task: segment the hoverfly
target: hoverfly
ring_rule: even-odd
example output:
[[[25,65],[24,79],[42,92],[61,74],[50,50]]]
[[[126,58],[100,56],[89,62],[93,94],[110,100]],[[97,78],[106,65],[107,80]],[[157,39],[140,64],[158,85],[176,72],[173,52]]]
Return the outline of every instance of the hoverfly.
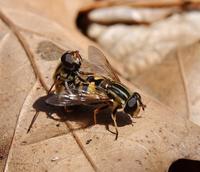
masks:
[[[115,140],[118,138],[118,131],[116,119],[117,110],[121,109],[132,118],[135,114],[139,112],[140,108],[144,110],[146,106],[142,102],[141,97],[139,93],[135,92],[131,94],[127,87],[122,84],[104,55],[101,51],[96,48],[92,46],[89,46],[88,51],[88,58],[89,62],[86,61],[82,63],[82,59],[80,55],[77,51],[66,52],[61,58],[61,63],[56,70],[54,77],[54,83],[51,88],[52,91],[54,84],[56,93],[54,94],[46,100],[46,103],[50,105],[63,107],[66,109],[71,106],[83,105],[96,105],[97,108],[94,111],[94,122],[96,125],[96,115],[102,110],[111,107],[112,111],[111,117],[114,123],[116,134]]]

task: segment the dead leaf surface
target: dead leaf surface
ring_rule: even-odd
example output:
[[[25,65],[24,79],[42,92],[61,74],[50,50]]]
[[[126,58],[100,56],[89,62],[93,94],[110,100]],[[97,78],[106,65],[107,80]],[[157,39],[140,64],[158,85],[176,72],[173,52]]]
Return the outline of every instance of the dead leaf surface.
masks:
[[[1,123],[0,128],[1,141],[0,148],[0,158],[1,156],[0,166],[3,166],[9,150],[10,143],[12,139],[17,119],[23,105],[24,101],[35,81],[35,77],[30,63],[26,53],[22,45],[19,41],[15,34],[13,34],[12,30],[6,26],[6,25],[1,19],[0,24],[1,31],[0,36],[0,52],[1,56],[0,61],[0,84],[1,82],[0,88],[1,92],[0,93],[0,99],[1,105],[0,103],[1,114],[0,119]]]
[[[48,118],[44,112],[40,113],[30,133],[26,133],[31,120],[35,113],[34,107],[41,107],[40,111],[49,110],[54,110],[43,106],[44,103],[42,98],[49,87],[52,81],[51,77],[59,59],[58,55],[64,50],[73,49],[78,49],[85,58],[87,54],[87,46],[92,43],[88,40],[75,29],[75,16],[78,12],[78,8],[83,5],[83,1],[73,1],[50,3],[46,2],[40,6],[40,1],[36,1],[29,3],[21,1],[20,3],[17,1],[0,1],[2,13],[0,15],[2,28],[1,37],[1,68],[3,76],[1,80],[3,84],[1,91],[5,98],[9,98],[1,109],[1,119],[5,123],[1,123],[1,127],[5,129],[3,133],[5,139],[1,141],[1,145],[11,145],[10,148],[4,149],[6,157],[1,162],[1,169],[8,171],[107,171],[166,171],[171,162],[179,158],[183,158],[200,159],[199,140],[199,127],[174,112],[161,103],[146,95],[142,95],[148,108],[145,112],[141,113],[142,118],[134,120],[137,122],[132,126],[125,122],[120,122],[119,130],[120,134],[119,139],[115,142],[113,134],[108,132],[103,125],[99,124],[82,130],[78,130],[77,119],[59,121],[59,115],[55,115],[55,119]],[[64,13],[56,12],[52,14],[47,10],[55,9],[55,5],[60,10],[67,9]],[[10,57],[16,62],[11,64],[7,53],[11,53]],[[76,115],[85,116],[88,112],[82,112]],[[118,66],[117,62],[111,61],[114,67]],[[17,99],[14,100],[6,94],[9,94]],[[65,16],[68,21],[65,26]],[[119,120],[124,118],[119,116]],[[110,129],[114,129],[111,124]],[[12,5],[17,4],[15,8]],[[24,91],[20,94],[22,88]],[[10,134],[8,128],[11,128]],[[9,117],[7,121],[5,117]]]
[[[175,50],[168,54],[164,61],[160,64],[155,66],[148,70],[144,72],[139,76],[134,79],[134,82],[149,93],[155,96],[160,100],[166,104],[170,106],[186,118],[188,118],[196,124],[200,125],[200,118],[199,99],[200,95],[199,88],[199,82],[200,63],[199,59],[200,53],[199,48],[200,46],[199,41],[195,43]]]

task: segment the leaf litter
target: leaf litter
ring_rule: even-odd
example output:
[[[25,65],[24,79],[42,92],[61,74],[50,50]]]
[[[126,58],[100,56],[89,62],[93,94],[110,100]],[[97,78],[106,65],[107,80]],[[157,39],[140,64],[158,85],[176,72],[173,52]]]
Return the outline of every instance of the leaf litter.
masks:
[[[6,164],[5,171],[67,171],[91,171],[99,169],[102,171],[118,170],[129,171],[134,169],[136,171],[163,171],[167,169],[171,162],[181,157],[187,157],[195,159],[199,158],[198,144],[199,138],[199,127],[193,124],[187,120],[181,117],[173,111],[153,98],[144,94],[144,100],[149,108],[143,113],[141,119],[136,119],[136,123],[133,127],[129,125],[120,127],[121,136],[117,142],[113,142],[113,135],[108,133],[102,125],[98,125],[76,132],[76,135],[72,134],[66,134],[55,137],[30,144],[21,144],[27,137],[26,131],[34,113],[32,105],[37,98],[41,96],[39,93],[41,87],[37,80],[36,84],[30,92],[23,105],[17,125],[16,130]],[[39,58],[36,51],[39,40],[39,35],[35,36],[34,32],[29,35],[23,32],[34,58],[36,62],[36,66],[41,75],[40,80],[47,85],[50,85],[53,70],[56,65],[54,61],[46,61]],[[40,128],[46,124],[46,128],[50,126],[50,130],[42,130],[46,136],[51,131],[52,127],[56,128],[58,123],[50,119],[46,118],[46,114],[42,112],[33,128],[33,132]],[[92,143],[84,145],[84,149],[88,151],[86,155],[77,144],[77,139],[82,143],[86,143],[88,139],[92,139]],[[63,45],[62,39],[66,41],[66,36],[57,41]],[[67,129],[60,123],[58,126],[64,130]],[[76,35],[69,40],[81,38]],[[86,51],[86,48],[80,46],[81,51]],[[51,161],[56,157],[61,158],[57,161]],[[71,42],[70,46],[76,43]],[[58,40],[54,37],[53,41]],[[77,44],[74,48],[79,46]],[[68,123],[72,125],[73,123]]]

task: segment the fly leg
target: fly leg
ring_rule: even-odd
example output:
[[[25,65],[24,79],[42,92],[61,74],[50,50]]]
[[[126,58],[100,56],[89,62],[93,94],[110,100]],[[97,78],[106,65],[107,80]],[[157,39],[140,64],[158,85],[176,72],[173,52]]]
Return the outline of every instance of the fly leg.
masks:
[[[63,82],[65,83],[65,87],[66,91],[70,94],[72,94],[72,92],[69,87],[68,82],[68,81]]]
[[[142,117],[139,112],[140,112],[140,107],[138,107],[134,113],[133,116],[135,118],[141,118]]]
[[[129,117],[131,121],[131,122],[132,127],[134,122],[135,123],[133,120],[133,117],[129,114],[127,114]]]
[[[39,110],[38,112],[37,110],[31,122],[27,131],[27,133],[29,133],[35,121],[39,114]]]
[[[116,118],[116,114],[118,107],[115,107],[111,116],[114,123],[114,125],[116,133],[115,132],[116,135],[115,140],[117,140],[118,136],[118,130]]]
[[[49,95],[56,83],[56,80],[51,86],[47,93],[47,95]]]
[[[97,122],[96,117],[99,112],[104,109],[108,108],[110,104],[102,104],[101,106],[95,109],[93,114],[94,118],[94,124],[98,123]]]
[[[114,125],[116,133],[115,132],[116,136],[115,139],[116,141],[118,137],[118,131],[116,119],[116,114],[112,114],[111,116],[114,123]]]
[[[140,107],[142,107],[143,111],[145,110],[146,106],[147,105],[143,104],[142,99],[139,93],[135,92],[134,91],[133,95],[136,96],[138,102]]]
[[[60,76],[58,75],[56,79],[52,85],[51,86],[47,93],[47,95],[49,95],[55,85],[58,84],[59,80],[60,82]]]

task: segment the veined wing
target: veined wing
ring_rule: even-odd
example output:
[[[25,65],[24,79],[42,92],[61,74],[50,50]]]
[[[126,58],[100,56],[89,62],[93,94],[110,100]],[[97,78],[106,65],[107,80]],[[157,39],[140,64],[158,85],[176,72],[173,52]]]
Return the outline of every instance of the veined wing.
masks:
[[[63,107],[66,106],[83,105],[88,105],[101,103],[109,101],[109,99],[106,95],[94,94],[89,94],[86,92],[76,92],[78,93],[73,93],[67,94],[69,93],[54,94],[47,99],[46,100],[45,102],[50,105]]]
[[[88,49],[88,60],[83,59],[82,65],[81,66],[81,70],[84,72],[93,73],[97,75],[104,76],[113,80],[120,81],[118,77],[113,70],[113,69],[103,53],[100,50],[93,46],[89,46]],[[65,50],[62,49],[55,44],[51,43],[52,42],[42,41],[38,47],[38,52],[41,56],[44,59],[50,61],[59,59],[65,51]],[[52,50],[54,51],[49,51],[49,46],[54,47]]]
[[[81,69],[84,73],[84,71],[94,73],[96,75],[102,76],[112,79],[110,80],[114,80],[120,82],[120,80],[116,73],[114,71],[112,67],[108,61],[105,56],[100,50],[93,46],[89,46],[88,49],[88,63],[85,59],[82,64]]]

